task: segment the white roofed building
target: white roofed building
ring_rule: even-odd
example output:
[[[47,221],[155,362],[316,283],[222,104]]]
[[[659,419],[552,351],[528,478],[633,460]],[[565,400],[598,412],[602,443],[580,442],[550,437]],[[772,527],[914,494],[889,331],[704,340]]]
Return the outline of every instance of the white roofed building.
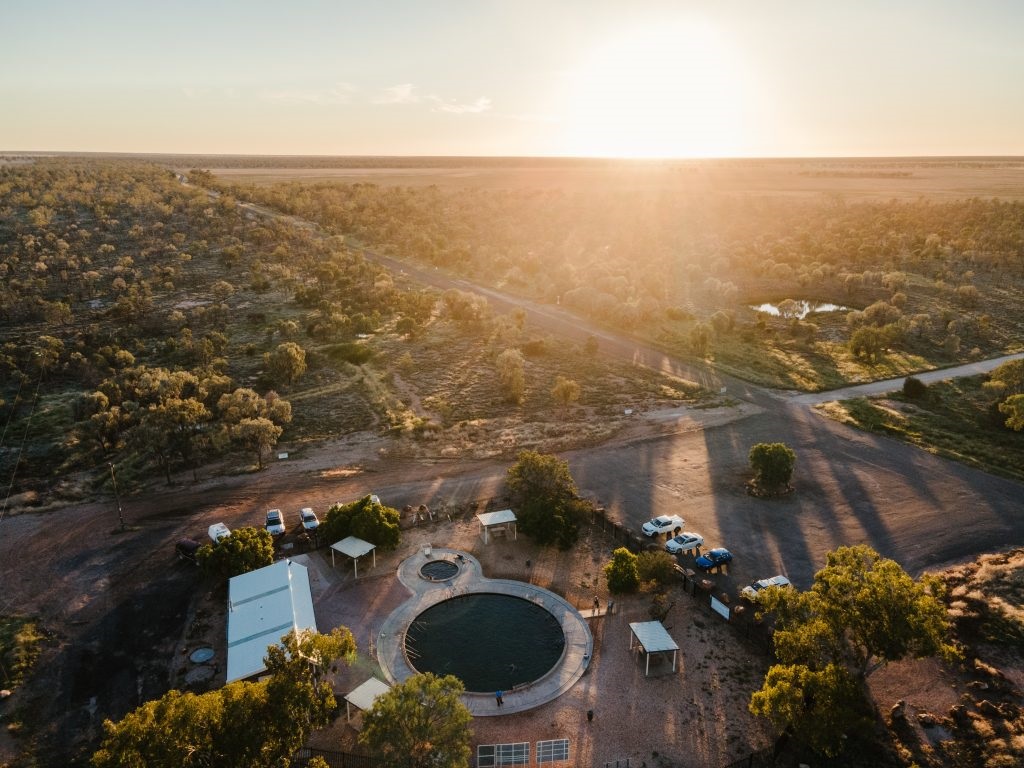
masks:
[[[289,560],[282,560],[271,565],[230,579],[227,624],[227,682],[246,679],[266,671],[264,660],[269,645],[280,645],[281,638],[293,630],[316,629],[308,571],[305,567]]]

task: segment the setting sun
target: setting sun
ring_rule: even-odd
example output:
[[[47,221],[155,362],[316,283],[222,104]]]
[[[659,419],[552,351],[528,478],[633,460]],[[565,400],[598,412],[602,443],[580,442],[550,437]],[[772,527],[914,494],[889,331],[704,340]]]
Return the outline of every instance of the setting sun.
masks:
[[[626,157],[708,157],[735,154],[742,150],[742,110],[744,94],[734,57],[712,28],[702,24],[679,23],[633,29],[595,49],[569,74],[566,127],[563,151],[571,155]]]

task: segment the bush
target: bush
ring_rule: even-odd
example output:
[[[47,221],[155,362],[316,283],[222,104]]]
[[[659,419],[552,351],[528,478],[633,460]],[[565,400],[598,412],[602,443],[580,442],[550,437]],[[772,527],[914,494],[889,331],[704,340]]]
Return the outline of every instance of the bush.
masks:
[[[928,385],[920,379],[909,375],[904,382],[902,390],[905,396],[912,399],[924,399],[928,393]]]
[[[349,536],[354,536],[375,545],[384,550],[394,549],[400,541],[400,512],[373,500],[368,494],[361,499],[345,504],[336,504],[329,508],[318,531],[325,541],[332,542],[339,541]]]
[[[274,558],[273,541],[271,535],[263,528],[244,527],[232,530],[231,535],[217,543],[207,543],[197,551],[197,561],[205,574],[215,579],[225,580],[272,564]]]
[[[789,447],[782,443],[759,443],[752,447],[749,454],[749,459],[751,466],[755,473],[755,480],[757,484],[766,489],[774,489],[787,486],[791,478],[795,464],[796,455]]]
[[[638,576],[643,584],[653,583],[656,588],[666,587],[675,580],[675,560],[668,552],[661,550],[642,552],[637,559]]]
[[[593,508],[590,502],[580,498],[566,462],[553,455],[530,451],[521,451],[516,462],[507,472],[506,483],[516,509],[518,528],[542,545],[555,543],[562,549],[568,549],[577,540],[580,525]]]
[[[612,560],[605,565],[603,570],[606,578],[609,592],[613,594],[620,594],[637,591],[640,581],[638,567],[638,557],[624,547],[620,547],[613,552]]]

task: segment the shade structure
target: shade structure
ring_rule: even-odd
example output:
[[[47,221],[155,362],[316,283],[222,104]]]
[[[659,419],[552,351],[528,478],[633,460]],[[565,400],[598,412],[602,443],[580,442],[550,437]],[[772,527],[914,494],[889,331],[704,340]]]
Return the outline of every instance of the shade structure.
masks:
[[[486,513],[478,513],[477,517],[482,527],[483,540],[485,544],[489,542],[489,530],[496,529],[508,530],[510,525],[513,532],[513,537],[517,539],[516,522],[517,518],[514,512],[510,509]]]
[[[281,638],[292,631],[309,629],[317,632],[307,568],[289,560],[283,560],[268,566],[233,578],[229,580],[227,669],[226,682],[249,678],[266,670],[265,658],[269,645],[280,645]]]
[[[369,553],[373,553],[373,566],[375,566],[375,545],[353,536],[349,536],[331,546],[332,566],[335,566],[335,551],[352,558],[354,567],[354,576],[358,578],[358,558]]]
[[[629,625],[631,634],[629,647],[631,651],[637,644],[641,647],[645,655],[645,676],[649,675],[649,663],[651,654],[672,652],[672,672],[676,671],[676,658],[679,647],[659,620],[648,622],[634,622]]]
[[[368,710],[377,698],[390,690],[390,686],[374,677],[371,677],[345,696],[347,720],[351,720],[351,712],[350,707],[355,707],[362,711]]]

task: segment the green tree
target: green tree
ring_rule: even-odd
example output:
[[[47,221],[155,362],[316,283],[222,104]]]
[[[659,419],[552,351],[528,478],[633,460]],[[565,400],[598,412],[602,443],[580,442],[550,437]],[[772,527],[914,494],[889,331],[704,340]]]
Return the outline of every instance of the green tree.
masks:
[[[272,536],[263,528],[244,527],[233,530],[230,536],[215,544],[211,542],[204,545],[197,551],[197,560],[204,572],[215,579],[223,580],[273,564],[274,554]]]
[[[1010,397],[998,405],[999,411],[1006,416],[1005,426],[1015,431],[1024,431],[1024,394],[1017,394]]]
[[[452,675],[441,677],[428,673],[413,676],[376,699],[372,707],[364,715],[364,726],[359,738],[369,749],[372,755],[384,765],[411,768],[468,768],[471,755],[471,714],[460,698],[464,690],[461,682]]]
[[[609,592],[613,594],[619,594],[633,592],[638,589],[640,582],[638,566],[638,557],[623,546],[614,550],[612,558],[603,568]]]
[[[555,383],[551,391],[552,397],[561,405],[565,407],[579,400],[581,391],[580,386],[576,381],[559,375],[556,379]]]
[[[854,730],[865,727],[869,721],[864,715],[864,701],[854,681],[843,667],[830,663],[823,670],[815,671],[803,665],[774,665],[769,669],[762,688],[752,694],[749,708],[752,714],[766,718],[781,730],[789,730],[800,741],[825,756],[834,757],[842,751],[847,737]]]
[[[757,484],[766,489],[771,490],[787,486],[791,478],[795,466],[796,456],[795,452],[783,443],[760,443],[754,445],[749,452],[750,465],[754,471]]]
[[[579,497],[576,485],[569,471],[568,463],[554,455],[522,450],[506,474],[506,485],[516,510],[518,527],[542,545],[557,543],[563,550],[569,547],[578,539],[579,527],[586,514],[592,511],[592,505]]]
[[[286,764],[291,755],[306,741],[312,731],[328,724],[336,702],[325,674],[339,658],[351,659],[356,648],[350,632],[341,626],[325,636],[310,632],[292,633],[282,638],[283,647],[273,646],[267,652],[269,679],[258,683],[235,682],[201,695],[172,690],[160,699],[148,702],[115,723],[107,719],[104,724],[105,735],[99,750],[91,758],[94,768],[180,768],[187,765],[206,768],[275,768]]]
[[[882,330],[873,326],[865,326],[855,330],[851,336],[849,343],[850,350],[855,357],[862,358],[875,362],[887,347],[886,337]]]
[[[909,398],[914,399],[924,399],[928,394],[928,386],[925,382],[918,378],[913,376],[908,376],[904,381],[902,389],[904,395]]]
[[[274,381],[282,382],[290,385],[297,381],[305,372],[307,367],[305,350],[297,343],[289,341],[278,345],[274,351],[266,354],[265,359],[269,374]]]
[[[508,400],[517,404],[522,403],[525,390],[525,374],[524,370],[525,362],[523,355],[518,349],[511,348],[503,351],[496,359],[496,366],[498,378]]]
[[[355,536],[386,550],[394,549],[400,542],[400,515],[399,511],[374,500],[368,495],[358,500],[345,504],[337,504],[328,509],[318,531],[325,541],[334,542],[349,536]]]
[[[244,418],[232,429],[232,437],[247,448],[255,452],[258,462],[258,469],[263,470],[263,454],[275,445],[283,432],[282,428],[276,425],[268,418]]]

